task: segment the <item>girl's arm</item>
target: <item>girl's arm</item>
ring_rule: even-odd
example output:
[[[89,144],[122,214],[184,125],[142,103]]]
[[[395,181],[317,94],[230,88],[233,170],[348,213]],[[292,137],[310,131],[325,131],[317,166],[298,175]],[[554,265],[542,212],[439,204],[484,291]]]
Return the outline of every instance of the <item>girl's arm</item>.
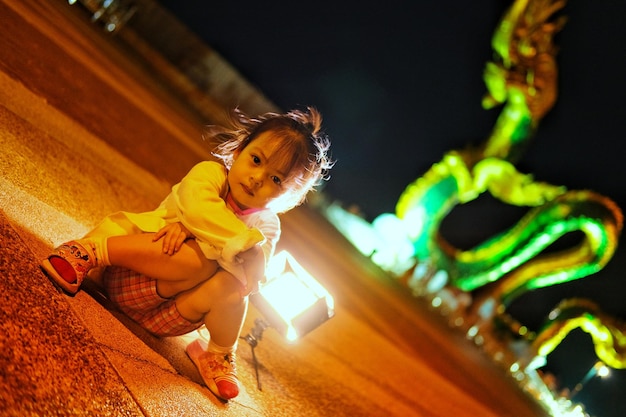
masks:
[[[226,170],[222,165],[211,161],[205,161],[194,166],[181,182],[173,187],[169,200],[170,209],[175,210],[178,219],[196,239],[208,258],[216,259],[229,242],[234,242],[239,237],[252,235],[253,239],[245,238],[249,245],[239,250],[245,250],[264,240],[263,234],[257,230],[253,231],[242,222],[226,205],[224,199],[226,192]]]
[[[247,289],[247,293],[256,290],[259,281],[264,281],[267,263],[273,255],[275,247],[280,235],[280,222],[278,216],[269,210],[264,210],[247,216],[241,217],[245,224],[249,226],[253,230],[260,230],[265,238],[263,242],[255,245],[249,246],[250,251],[242,250],[235,253],[233,257],[225,256],[217,260],[219,265],[240,280],[243,286]]]
[[[260,246],[257,245],[252,248],[240,254],[239,256],[242,261],[244,270],[246,277],[246,283],[243,287],[242,295],[245,296],[259,291],[259,282],[264,280],[265,274],[266,261],[264,253]]]

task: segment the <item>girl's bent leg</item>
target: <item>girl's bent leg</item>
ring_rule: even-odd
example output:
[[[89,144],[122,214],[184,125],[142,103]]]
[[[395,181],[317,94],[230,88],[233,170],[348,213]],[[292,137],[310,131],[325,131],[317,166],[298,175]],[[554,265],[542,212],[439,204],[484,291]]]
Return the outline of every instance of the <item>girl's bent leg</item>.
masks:
[[[206,258],[196,241],[192,239],[186,241],[178,252],[173,255],[169,255],[162,252],[162,242],[153,240],[154,233],[143,233],[134,235],[114,236],[107,239],[108,258],[112,265],[124,267],[162,281],[185,281],[184,289],[191,288],[214,274],[217,269],[217,263]]]
[[[218,270],[214,276],[192,289],[181,294],[176,297],[176,305],[180,314],[187,319],[193,322],[204,319],[205,325],[211,336],[211,341],[220,346],[225,347],[235,346],[238,340],[248,307],[248,297],[241,296],[241,284],[234,276],[223,270]]]
[[[204,319],[204,323],[210,334],[210,340],[206,350],[198,339],[187,346],[186,351],[189,356],[197,367],[207,387],[219,397],[226,400],[236,397],[239,392],[239,384],[236,371],[234,351],[247,310],[248,298],[241,295],[241,283],[229,273],[219,269],[214,276],[196,287],[180,295],[175,299],[177,308],[180,315],[191,321]]]

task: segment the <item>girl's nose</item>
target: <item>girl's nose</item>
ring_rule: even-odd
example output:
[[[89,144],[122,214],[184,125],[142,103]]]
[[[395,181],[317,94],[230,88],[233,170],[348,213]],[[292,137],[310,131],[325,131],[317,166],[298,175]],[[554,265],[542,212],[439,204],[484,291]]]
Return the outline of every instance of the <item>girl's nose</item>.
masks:
[[[250,175],[250,181],[251,185],[256,186],[257,186],[261,185],[262,181],[262,177],[260,174]]]

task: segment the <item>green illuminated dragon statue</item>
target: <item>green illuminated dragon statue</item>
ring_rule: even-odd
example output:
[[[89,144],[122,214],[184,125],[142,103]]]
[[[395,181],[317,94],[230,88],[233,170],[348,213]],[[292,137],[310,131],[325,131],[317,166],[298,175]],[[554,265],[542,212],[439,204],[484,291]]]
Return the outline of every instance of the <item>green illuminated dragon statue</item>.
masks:
[[[549,315],[543,326],[532,341],[533,350],[538,356],[545,357],[554,350],[573,329],[580,329],[587,333],[591,336],[598,359],[608,366],[617,369],[626,369],[626,323],[611,316],[602,311],[598,305],[589,300],[577,298],[563,300]]]
[[[565,0],[516,0],[503,16],[492,38],[492,45],[496,58],[485,66],[484,79],[488,92],[482,101],[485,109],[503,106],[490,135],[480,147],[450,151],[426,173],[408,186],[398,200],[395,215],[385,213],[369,224],[331,205],[326,212],[329,219],[364,253],[370,255],[373,261],[396,276],[416,294],[434,293],[445,288],[461,294],[473,294],[474,298],[463,314],[465,326],[471,326],[474,335],[493,331],[496,322],[528,340],[537,355],[544,356],[551,352],[572,329],[579,327],[592,335],[598,356],[608,365],[617,368],[626,368],[624,325],[604,314],[590,302],[577,299],[567,301],[556,309],[539,332],[533,334],[507,314],[507,309],[515,299],[530,291],[567,282],[594,274],[604,267],[615,252],[623,221],[621,209],[608,198],[592,191],[576,190],[535,181],[531,175],[518,172],[515,165],[545,114],[553,107],[557,97],[557,69],[553,36],[565,25],[565,18],[555,16],[565,5]],[[486,192],[504,204],[529,207],[528,212],[512,227],[467,250],[456,248],[441,236],[440,227],[443,220],[455,206],[470,202]],[[582,236],[579,244],[562,250],[547,250],[554,242],[573,232]],[[371,239],[363,239],[368,228],[374,231]],[[399,232],[394,237],[384,237],[392,230]],[[360,227],[361,233],[354,235],[354,225]],[[571,311],[584,312],[574,316]]]

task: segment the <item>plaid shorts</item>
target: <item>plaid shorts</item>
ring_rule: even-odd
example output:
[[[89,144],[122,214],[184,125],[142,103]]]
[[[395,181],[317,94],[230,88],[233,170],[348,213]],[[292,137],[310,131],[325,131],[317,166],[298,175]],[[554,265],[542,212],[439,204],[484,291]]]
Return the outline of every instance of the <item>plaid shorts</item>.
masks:
[[[156,280],[125,268],[112,266],[106,268],[103,276],[104,286],[109,298],[121,311],[150,332],[158,336],[176,336],[188,333],[200,327],[204,322],[193,323],[180,315],[173,298],[168,299],[162,297],[157,293]]]

